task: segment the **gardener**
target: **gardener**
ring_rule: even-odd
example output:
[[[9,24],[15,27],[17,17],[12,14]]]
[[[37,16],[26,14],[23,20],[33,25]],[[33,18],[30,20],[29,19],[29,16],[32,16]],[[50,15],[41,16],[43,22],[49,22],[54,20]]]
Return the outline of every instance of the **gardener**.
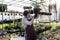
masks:
[[[26,31],[27,37],[27,39],[25,40],[36,40],[36,32],[35,32],[33,24],[34,18],[30,13],[29,11],[24,11],[23,15],[24,13],[24,17],[22,19],[23,24],[24,22],[24,27]]]

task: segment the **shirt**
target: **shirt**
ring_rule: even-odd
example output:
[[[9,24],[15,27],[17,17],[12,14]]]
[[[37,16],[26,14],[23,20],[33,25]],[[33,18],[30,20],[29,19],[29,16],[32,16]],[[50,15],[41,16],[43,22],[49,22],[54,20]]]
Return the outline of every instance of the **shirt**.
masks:
[[[24,17],[23,16],[22,21],[25,29],[27,26],[27,25],[31,25],[32,24],[31,21],[26,20],[29,19],[33,19],[31,18],[35,15],[34,14],[30,14],[30,17],[28,18]]]

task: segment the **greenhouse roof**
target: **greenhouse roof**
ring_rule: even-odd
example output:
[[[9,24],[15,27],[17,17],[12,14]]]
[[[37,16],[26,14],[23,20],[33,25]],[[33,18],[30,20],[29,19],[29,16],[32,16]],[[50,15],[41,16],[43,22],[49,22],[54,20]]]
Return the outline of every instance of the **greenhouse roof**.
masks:
[[[36,4],[36,1],[37,1],[39,4],[41,4],[41,0],[0,0],[0,4],[7,4],[8,5],[8,10],[17,10],[22,12],[25,10],[23,8],[24,6],[32,6],[33,7]],[[44,0],[44,2],[42,2],[45,6],[46,4],[49,4],[49,3],[51,0]],[[45,5],[44,2],[46,3]],[[56,0],[57,1],[57,0]],[[59,0],[58,1],[59,1]],[[46,7],[46,6],[45,7]]]

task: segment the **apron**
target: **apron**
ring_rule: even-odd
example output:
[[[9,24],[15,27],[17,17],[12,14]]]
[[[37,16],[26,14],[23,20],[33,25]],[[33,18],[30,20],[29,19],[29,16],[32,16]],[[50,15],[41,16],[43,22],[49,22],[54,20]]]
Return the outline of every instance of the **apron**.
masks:
[[[26,31],[27,37],[27,39],[25,40],[36,40],[36,34],[35,30],[33,26],[33,24],[31,25],[27,25]],[[28,21],[30,21],[29,19]]]

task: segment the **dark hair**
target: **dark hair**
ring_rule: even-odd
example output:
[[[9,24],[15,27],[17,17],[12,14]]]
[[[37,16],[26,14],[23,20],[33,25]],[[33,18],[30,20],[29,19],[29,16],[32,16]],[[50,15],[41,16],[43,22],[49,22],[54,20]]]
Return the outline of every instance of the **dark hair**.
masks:
[[[28,16],[26,15],[30,12],[26,10],[25,10],[23,14],[24,16]]]

